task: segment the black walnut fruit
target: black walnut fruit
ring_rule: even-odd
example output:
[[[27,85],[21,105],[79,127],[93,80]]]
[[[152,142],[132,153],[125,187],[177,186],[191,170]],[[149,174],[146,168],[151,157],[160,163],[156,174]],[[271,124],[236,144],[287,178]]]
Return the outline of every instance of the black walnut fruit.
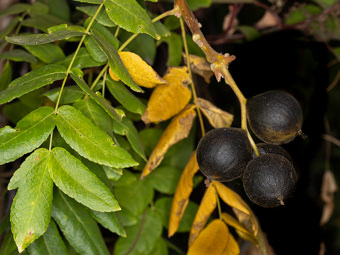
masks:
[[[297,176],[293,164],[285,157],[281,155],[268,153],[257,157],[250,161],[247,166],[243,176],[243,187],[249,199],[254,203],[260,206],[268,208],[284,205],[284,201],[292,195],[295,189],[297,181]]]
[[[247,110],[247,118],[251,129],[258,138],[266,143],[279,145],[287,143],[293,140],[301,131],[303,119],[302,111],[299,103],[293,96],[286,92],[278,90],[271,90],[255,96],[248,99],[246,104]]]
[[[206,176],[208,180],[226,181],[230,181],[240,177],[243,173],[247,164],[252,158],[252,149],[245,131],[239,128],[217,128],[208,132],[200,141],[197,148],[197,161],[201,172]]]

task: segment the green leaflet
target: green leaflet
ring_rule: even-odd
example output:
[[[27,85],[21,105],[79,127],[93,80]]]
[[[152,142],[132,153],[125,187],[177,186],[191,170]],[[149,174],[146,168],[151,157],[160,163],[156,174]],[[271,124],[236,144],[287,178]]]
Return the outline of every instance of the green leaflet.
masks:
[[[189,6],[193,11],[199,8],[204,7],[209,7],[211,4],[211,0],[187,0],[187,2]]]
[[[156,244],[153,249],[148,255],[166,255],[170,254],[168,252],[168,246],[165,240],[161,237],[157,242],[156,240]]]
[[[42,0],[48,5],[51,14],[65,20],[69,21],[70,19],[70,8],[68,3],[67,0],[57,0],[59,1],[51,0]]]
[[[180,169],[169,166],[160,166],[150,173],[149,177],[148,177],[150,182],[151,182],[153,187],[158,191],[164,194],[168,194],[170,195],[175,193],[179,179],[180,179],[182,171]]]
[[[42,236],[34,242],[28,247],[29,254],[32,255],[68,255],[68,251],[67,250],[65,244],[60,235],[56,225],[54,221],[52,219],[44,235]]]
[[[92,210],[91,209],[90,214],[98,223],[99,223],[104,227],[112,232],[117,234],[120,236],[126,237],[126,233],[125,230],[122,225],[119,221],[117,217],[115,212],[100,212]]]
[[[90,36],[87,36],[84,41],[84,44],[89,54],[95,61],[99,62],[103,62],[107,61],[107,57],[106,55],[95,40]]]
[[[102,8],[96,18],[96,21],[104,26],[109,27],[115,27],[116,25],[108,16],[105,10]],[[81,11],[92,17],[96,12],[98,8],[98,6],[94,6],[90,5],[88,6],[77,6],[76,9]]]
[[[85,94],[78,86],[74,85],[75,86],[70,86],[64,87],[61,98],[60,99],[60,105],[66,104],[70,104],[75,102],[85,96]],[[50,100],[55,103],[56,103],[59,95],[60,89],[60,87],[53,89],[51,89],[43,93],[42,95],[47,97]]]
[[[128,237],[124,238],[120,237],[116,243],[114,250],[114,255],[122,255],[126,254],[133,255],[147,254],[152,251],[160,237],[162,232],[162,226],[161,219],[158,213],[154,210],[146,209],[143,214],[139,216],[139,223],[133,226],[126,228],[127,236]]]
[[[108,251],[99,229],[95,221],[90,216],[87,211],[85,207],[68,197],[59,190],[56,189],[54,193],[52,216],[57,223],[60,229],[67,240],[76,251],[78,253],[82,255],[109,255]]]
[[[89,170],[81,161],[73,156],[63,148],[58,147],[53,149],[48,164],[51,177],[58,188],[66,194],[91,209],[103,212],[108,212],[120,210],[120,208],[109,188],[102,182],[98,179],[96,175]]]
[[[90,56],[89,52],[85,49],[87,48],[81,47],[76,57],[72,66],[74,68],[84,69],[85,68],[101,66],[104,62],[98,62]],[[72,59],[74,55],[74,53],[73,53],[62,60],[56,63],[56,64],[64,66],[66,68],[69,66]]]
[[[57,119],[57,126],[61,135],[70,146],[82,156],[92,161],[100,164],[118,168],[122,168],[134,166],[137,164],[128,153],[123,149],[114,144],[111,137],[98,127],[96,126],[87,118],[83,114],[73,107],[65,105],[59,108]]]
[[[154,196],[154,191],[151,183],[146,180],[136,180],[132,182],[127,185],[121,186],[117,186],[114,190],[116,197],[120,204],[123,209],[127,209],[135,215],[139,215],[148,205],[152,200]]]
[[[11,231],[9,230],[4,236],[0,250],[0,255],[10,255],[17,250],[17,247],[14,241],[13,236]]]
[[[45,63],[50,64],[62,59],[66,57],[65,56],[62,49],[57,45],[52,43],[47,43],[49,44],[33,45],[28,45],[24,46],[26,50],[27,50],[33,55]]]
[[[21,49],[12,49],[14,50],[4,52],[0,54],[0,59],[7,59],[18,62],[23,62],[36,63],[37,61],[37,60],[34,56],[27,52]]]
[[[137,130],[132,121],[126,118],[125,118],[120,122],[113,120],[113,129],[115,133],[126,136],[131,146],[136,153],[146,161],[147,161],[145,155],[143,146]]]
[[[0,17],[2,17],[17,14],[27,11],[30,7],[31,9],[31,5],[27,4],[20,3],[12,5],[0,12]]]
[[[87,3],[96,4],[100,4],[104,1],[102,0],[76,0],[74,1]]]
[[[27,153],[28,153],[40,146],[47,138],[53,130],[55,126],[54,115],[54,111],[52,107],[45,106],[37,109],[30,113],[18,122],[16,128],[14,129],[7,126],[1,129],[0,130],[0,165],[6,163],[13,161]]]
[[[198,205],[191,201],[190,200],[182,218],[178,229],[177,232],[183,233],[184,232],[189,232],[191,228],[194,218],[198,209]],[[155,203],[156,210],[162,218],[163,226],[168,229],[170,213],[172,204],[172,197],[165,197],[158,199]]]
[[[58,65],[50,64],[52,65],[47,65],[34,70],[14,80],[10,83],[8,88],[4,90],[0,93],[0,105],[11,101],[14,99],[39,88],[52,83],[57,80],[60,80],[64,78],[66,74],[66,68],[62,66]]]
[[[150,18],[144,9],[138,4],[136,0],[127,0],[123,1],[117,0],[107,0],[105,3],[105,9],[107,13],[111,20],[124,29],[130,32],[137,33],[145,33],[151,35],[153,38],[158,39],[161,37],[158,35]]]
[[[114,81],[111,79],[107,79],[106,81],[106,85],[110,92],[116,100],[124,106],[128,111],[142,115],[144,113],[146,106],[134,95],[119,81]]]
[[[179,66],[182,60],[182,55],[183,43],[180,36],[179,35],[175,33],[170,33],[172,34],[168,37],[162,38],[159,42],[166,42],[168,45],[168,52],[169,50],[168,56],[169,56],[167,64],[169,66]]]
[[[88,99],[78,100],[73,106],[82,112],[86,117],[90,119],[99,127],[105,131],[108,135],[112,135],[112,119],[99,105],[95,103],[95,101],[90,98],[86,98]]]
[[[116,49],[109,41],[95,30],[93,30],[92,36],[101,47],[103,51],[104,51],[108,58],[109,64],[111,69],[117,76],[121,80],[128,86],[133,90],[137,92],[143,92],[143,90],[134,82],[120,58]]]
[[[0,91],[1,91],[7,88],[12,79],[12,69],[11,65],[9,61],[6,61],[4,66],[2,70],[2,72],[0,76]]]
[[[25,19],[21,22],[23,26],[35,28],[47,33],[50,27],[52,27],[61,24],[67,23],[68,22],[64,20],[50,14],[44,13],[36,13],[30,18]],[[58,34],[60,40],[65,39],[69,39],[69,38],[77,36],[76,34],[72,35],[69,36],[71,37],[62,38],[62,34]],[[46,39],[49,43],[52,37],[48,37]],[[23,44],[27,45],[26,43]]]
[[[1,40],[6,36],[16,27],[20,20],[20,17],[15,17],[15,18],[11,20],[11,21],[0,33],[0,40]]]
[[[19,173],[14,182],[19,185],[18,191],[11,206],[11,227],[15,241],[20,252],[22,251],[35,240],[45,233],[50,221],[52,207],[53,183],[48,173],[47,160],[50,152],[46,149],[38,149],[33,153],[24,161],[23,166],[24,169],[19,168]]]
[[[56,33],[42,34],[28,34],[14,35],[6,37],[6,39],[9,43],[21,45],[35,45],[48,43],[56,41],[70,38],[78,36],[81,36],[85,33],[77,29],[72,28],[74,27],[68,27],[67,29],[55,32]]]
[[[70,74],[71,77],[84,92],[88,95],[101,107],[112,117],[110,118],[121,120],[122,116],[116,110],[116,109],[111,106],[106,99],[102,97],[97,95],[93,92],[82,78],[77,75],[73,73]]]

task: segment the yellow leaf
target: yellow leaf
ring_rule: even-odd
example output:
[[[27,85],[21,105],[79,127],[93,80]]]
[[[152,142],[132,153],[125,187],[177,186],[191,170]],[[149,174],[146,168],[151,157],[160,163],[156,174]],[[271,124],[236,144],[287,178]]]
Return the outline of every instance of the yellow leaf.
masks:
[[[132,52],[126,52],[119,52],[119,55],[124,65],[128,71],[135,83],[143,87],[152,88],[158,85],[166,84],[166,81],[159,76],[153,69],[150,65],[149,65],[138,55]],[[109,69],[110,76],[113,80],[117,81],[120,79],[111,71],[113,70]]]
[[[217,196],[216,191],[213,185],[210,185],[206,190],[199,207],[195,217],[190,231],[189,242],[189,247],[191,246],[197,237],[204,227],[208,220],[211,214],[214,210],[216,208],[217,200]]]
[[[221,183],[216,181],[213,181],[212,184],[216,186],[217,191],[219,195],[224,202],[230,206],[239,210],[249,215],[251,214],[251,211],[249,207],[239,195]]]
[[[193,105],[188,105],[181,113],[174,117],[160,138],[160,139],[155,147],[152,152],[147,163],[144,168],[141,177],[141,179],[148,175],[148,174],[160,164],[169,148],[181,140],[188,136],[192,126],[194,118],[196,117],[195,106]]]
[[[234,227],[234,228],[244,232],[249,232],[241,223],[237,221],[234,217],[227,213],[222,213],[222,220],[228,225]]]
[[[207,100],[201,98],[197,98],[197,104],[198,106],[206,117],[211,125],[215,128],[230,127],[233,121],[233,115],[227,112],[220,109]]]
[[[259,224],[255,216],[251,210],[249,215],[235,208],[233,208],[233,211],[236,216],[237,217],[239,222],[247,229],[249,233],[256,238],[260,230]]]
[[[152,93],[148,102],[146,110],[141,119],[146,123],[150,123],[151,122],[155,123],[166,120],[172,117],[182,110],[189,102],[191,98],[191,91],[187,85],[191,83],[191,80],[186,67],[170,67],[167,72],[165,76],[163,77],[167,84],[158,86],[154,89]]]
[[[238,244],[233,236],[229,233],[229,236],[227,245],[225,249],[221,255],[238,255],[240,254],[240,250]]]
[[[178,183],[173,199],[172,205],[169,222],[168,236],[170,237],[175,234],[178,228],[180,221],[182,218],[186,208],[189,201],[189,197],[193,189],[193,177],[199,168],[196,157],[196,151],[194,151],[185,168]]]
[[[244,232],[240,230],[236,229],[236,234],[237,232],[238,236],[245,240],[247,240],[254,244],[256,246],[258,245],[258,241],[257,240],[253,235],[248,232]]]
[[[213,74],[209,63],[205,58],[190,54],[189,53],[190,66],[192,71],[197,74],[204,78],[204,79],[206,83],[210,83],[210,79]],[[184,54],[184,59],[187,63],[187,61]]]
[[[209,223],[207,227],[202,231],[195,241],[190,247],[188,251],[187,255],[222,255],[227,246],[229,237],[229,232],[228,228],[223,221],[219,220],[220,219],[215,219]]]

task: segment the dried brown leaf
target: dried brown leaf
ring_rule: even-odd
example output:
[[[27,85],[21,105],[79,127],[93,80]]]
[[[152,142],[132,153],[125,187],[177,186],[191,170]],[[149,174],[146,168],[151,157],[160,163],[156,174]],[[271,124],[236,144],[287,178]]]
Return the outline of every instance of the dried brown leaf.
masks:
[[[226,248],[229,240],[229,232],[228,228],[223,221],[219,220],[220,219],[215,219],[209,223],[207,227],[203,230],[189,249],[187,255],[221,255]]]
[[[213,185],[210,185],[206,190],[194,219],[190,232],[189,241],[189,247],[191,246],[197,237],[204,227],[208,220],[211,214],[214,210],[216,208],[217,202],[217,194],[215,189]]]
[[[187,164],[182,174],[177,186],[173,199],[172,205],[169,222],[168,235],[170,237],[175,234],[178,228],[180,221],[183,216],[188,203],[190,195],[193,189],[193,177],[199,168],[196,157],[196,151],[194,151]]]
[[[141,179],[146,176],[160,164],[169,148],[189,135],[193,122],[194,118],[196,117],[195,106],[193,105],[188,105],[183,111],[173,118],[168,126],[163,133],[160,139],[150,155],[149,159],[144,168],[141,177]]]
[[[210,79],[213,74],[214,74],[211,69],[210,63],[205,58],[198,56],[190,54],[189,53],[190,67],[194,74],[195,73],[203,77],[206,83],[210,83]],[[187,62],[186,57],[184,54],[184,58],[185,62]]]
[[[143,123],[156,123],[167,120],[175,115],[181,111],[189,102],[191,98],[191,91],[187,85],[191,83],[191,80],[186,67],[170,67],[167,72],[163,78],[168,84],[157,86],[153,91],[148,102],[147,107],[142,117]]]
[[[215,128],[230,127],[233,121],[234,116],[231,114],[227,112],[220,109],[207,100],[201,98],[197,98],[197,104],[200,109],[206,117],[211,125]]]

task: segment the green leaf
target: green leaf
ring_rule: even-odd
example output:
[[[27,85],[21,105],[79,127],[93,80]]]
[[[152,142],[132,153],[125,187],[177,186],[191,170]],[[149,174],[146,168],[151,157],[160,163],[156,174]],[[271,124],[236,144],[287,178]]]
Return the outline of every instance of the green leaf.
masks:
[[[5,235],[3,241],[2,239],[2,243],[0,251],[0,255],[12,255],[17,249],[17,247],[14,241],[13,236],[11,230],[7,231]]]
[[[164,38],[159,42],[165,41],[168,45],[168,60],[167,65],[170,66],[179,66],[181,63],[182,59],[182,55],[183,43],[181,38],[178,34],[174,33],[170,33],[172,34],[168,37]]]
[[[250,26],[238,26],[238,28],[245,36],[247,41],[251,41],[256,39],[260,37],[260,35],[259,31],[258,31],[254,28]]]
[[[211,0],[187,0],[187,2],[191,10],[195,11],[196,10],[199,8],[204,7],[209,7],[211,4]]]
[[[336,2],[337,4],[337,0],[315,0],[316,3],[320,4],[323,8],[327,8],[335,4]]]
[[[305,13],[302,8],[298,8],[296,9],[290,13],[289,14],[286,19],[286,23],[287,25],[291,25],[304,21],[306,18]]]
[[[116,215],[116,213],[112,212],[100,212],[92,210],[91,209],[90,214],[98,223],[99,223],[104,227],[112,232],[117,234],[120,236],[126,237],[126,233],[125,230],[119,221]]]
[[[45,4],[39,1],[37,1],[33,3],[28,10],[27,10],[31,17],[32,16],[33,16],[37,14],[46,14],[50,11],[48,6]]]
[[[182,218],[178,229],[177,232],[181,233],[190,231],[194,218],[198,209],[198,205],[191,201],[190,200]],[[164,227],[168,229],[168,226],[171,209],[172,203],[172,197],[164,197],[159,199],[155,202],[156,211],[160,214],[163,224]]]
[[[44,235],[42,236],[34,242],[28,247],[29,254],[32,255],[68,255],[68,252],[64,242],[61,237],[54,221],[52,219]]]
[[[109,27],[115,27],[116,25],[109,17],[104,9],[102,8],[96,18],[96,21],[104,26]],[[87,6],[77,6],[76,9],[83,12],[92,17],[93,17],[96,12],[98,8],[98,6],[94,6],[91,5]]]
[[[124,238],[120,237],[116,243],[114,250],[114,255],[121,255],[125,254],[134,255],[147,254],[152,251],[160,237],[162,232],[162,226],[161,219],[159,215],[156,211],[150,209],[146,209],[143,214],[139,218],[139,223],[133,226],[126,228],[127,236],[128,237]]]
[[[34,70],[14,80],[10,83],[8,88],[2,91],[0,95],[0,105],[11,101],[14,99],[39,88],[52,83],[57,80],[60,80],[64,78],[66,74],[66,70],[63,66],[51,64],[52,65],[47,65],[40,68]]]
[[[42,144],[47,138],[53,130],[55,126],[54,115],[54,111],[52,107],[45,106],[37,109],[30,113],[18,122],[15,129],[6,126],[0,130],[0,165],[13,161],[27,153],[31,152]]]
[[[66,23],[67,21],[64,20],[58,17],[45,13],[37,13],[33,15],[32,14],[31,18],[28,18],[22,21],[22,25],[24,26],[38,29],[44,32],[48,32],[48,30],[49,28],[57,25]],[[68,38],[69,37],[65,38],[68,39]]]
[[[3,106],[2,111],[8,120],[13,123],[17,123],[19,120],[23,118],[32,111],[35,110],[31,108],[26,106],[20,101],[15,101],[17,102],[10,103]]]
[[[137,224],[138,220],[136,216],[128,210],[126,209],[122,209],[121,211],[117,212],[116,213],[119,220],[122,224],[125,227],[129,226],[133,226],[133,225]]]
[[[84,44],[89,54],[95,61],[99,62],[103,62],[107,61],[107,57],[106,55],[95,40],[90,36],[87,36],[84,41]]]
[[[151,185],[148,181],[144,180],[136,180],[125,186],[117,186],[114,191],[117,199],[123,209],[127,209],[134,214],[137,215],[141,213],[153,199],[154,193],[153,189]]]
[[[83,69],[85,68],[101,66],[104,62],[99,62],[92,58],[86,48],[82,47],[79,51],[73,63],[72,67],[75,68]],[[66,69],[70,65],[72,58],[73,60],[74,53],[68,56],[64,59],[56,63],[56,64],[63,65]]]
[[[159,238],[158,242],[157,240],[156,243],[156,244],[153,249],[148,255],[167,255],[169,254],[168,250],[168,246],[166,242],[163,238]]]
[[[6,8],[0,12],[0,17],[2,17],[12,15],[18,14],[27,11],[31,6],[32,5],[22,3],[18,3],[10,6]]]
[[[43,87],[28,93],[20,97],[19,100],[21,102],[27,107],[34,109],[35,109],[43,105],[44,101],[43,97],[41,95],[45,90],[46,92],[46,88]]]
[[[38,149],[28,157],[17,171],[19,171],[16,178],[14,175],[14,183],[20,185],[11,207],[11,226],[15,242],[16,242],[19,252],[22,251],[35,240],[45,233],[50,221],[52,207],[53,183],[48,173],[47,160],[50,152],[46,149]],[[17,186],[13,184],[9,186]]]
[[[84,92],[88,95],[101,107],[108,113],[111,118],[120,120],[122,118],[120,114],[116,111],[116,109],[112,107],[106,99],[95,94],[89,87],[82,78],[73,73],[70,74],[71,77]]]
[[[11,20],[9,24],[0,32],[0,40],[1,40],[6,36],[16,27],[19,22],[21,18],[19,17],[15,17],[15,18]]]
[[[106,85],[113,97],[127,109],[128,111],[142,115],[144,113],[146,106],[133,94],[119,81],[114,81],[111,79],[107,79],[106,81]]]
[[[94,4],[100,4],[104,1],[102,0],[74,0],[74,1],[87,3]]]
[[[92,35],[93,37],[98,43],[107,56],[108,58],[109,64],[111,69],[119,78],[121,80],[133,90],[138,92],[142,92],[143,90],[134,82],[120,58],[116,49],[112,44],[103,37],[101,35],[97,34],[96,30],[94,30]]]
[[[70,38],[78,36],[81,36],[85,33],[78,30],[74,30],[72,27],[68,27],[67,29],[53,33],[47,34],[24,34],[8,36],[6,38],[7,41],[14,44],[23,45],[35,45],[48,43],[56,41]]]
[[[156,145],[162,134],[164,130],[163,130],[159,128],[145,128],[139,132],[139,136],[142,142],[146,156],[150,156],[151,153]]]
[[[78,110],[71,106],[64,105],[58,109],[57,124],[58,130],[66,142],[76,151],[82,156],[96,163],[117,168],[122,168],[134,166],[136,163],[126,151],[114,144],[111,137],[98,127],[96,126]]]
[[[0,59],[7,59],[18,62],[23,62],[36,63],[37,61],[37,60],[34,56],[27,52],[23,50],[19,49],[13,49],[13,50],[1,53],[0,55]]]
[[[91,31],[97,35],[98,36],[103,38],[117,49],[119,45],[119,41],[118,40],[111,31],[104,26],[94,21],[91,27]],[[90,21],[90,17],[85,23],[85,25],[88,25]]]
[[[70,8],[68,3],[67,0],[57,0],[59,1],[51,0],[42,0],[48,5],[51,14],[60,18],[64,20],[70,20]]]
[[[137,179],[136,175],[127,170],[124,170],[122,177],[117,181],[113,182],[113,184],[115,187],[131,185],[132,183],[137,181]]]
[[[148,178],[151,183],[156,190],[162,193],[172,195],[170,194],[174,194],[175,191],[182,172],[181,170],[170,166],[162,166],[157,168],[152,172],[151,173]]]
[[[65,56],[61,48],[57,45],[53,43],[47,43],[49,44],[33,45],[26,45],[24,46],[26,50],[27,50],[33,55],[45,63],[50,64],[65,58]]]
[[[61,105],[66,104],[70,104],[75,102],[83,97],[84,97],[85,93],[77,86],[66,86],[68,87],[64,87],[61,98],[60,99],[60,103]],[[60,92],[60,87],[58,88],[52,89],[42,94],[48,98],[53,102],[56,103]]]
[[[80,100],[76,102],[73,106],[83,113],[86,117],[92,120],[94,124],[103,129],[108,135],[112,135],[112,119],[99,105],[95,103],[95,101],[89,98],[81,100]]]
[[[150,36],[146,34],[140,34],[132,41],[131,41],[125,50],[133,52],[137,54],[138,55],[150,65],[153,65],[156,54],[156,46],[155,39],[154,39]],[[133,34],[128,32],[124,30],[120,30],[119,37],[120,41],[125,41],[129,39]]]
[[[145,155],[143,146],[138,134],[138,132],[133,123],[131,120],[125,118],[120,122],[113,120],[114,123],[113,128],[114,132],[126,136],[131,146],[137,154],[141,157],[147,162],[146,157]]]
[[[6,61],[3,67],[0,77],[0,91],[1,91],[7,88],[12,79],[12,69],[11,65],[9,61]]]
[[[105,3],[105,9],[110,19],[114,21],[118,25],[124,29],[130,32],[135,33],[144,33],[148,34],[154,38],[159,40],[160,36],[157,33],[150,18],[144,9],[134,0],[127,0],[123,1],[117,0],[106,0]]]
[[[60,190],[77,201],[90,208],[97,211],[108,212],[120,210],[120,208],[109,188],[102,182],[78,159],[73,156],[63,148],[58,147],[53,149],[48,165],[50,174],[53,181]]]
[[[68,197],[60,191],[56,189],[54,193],[52,216],[57,223],[60,229],[67,240],[77,252],[82,255],[109,255],[107,248],[99,229],[97,224],[88,213],[85,207]]]

